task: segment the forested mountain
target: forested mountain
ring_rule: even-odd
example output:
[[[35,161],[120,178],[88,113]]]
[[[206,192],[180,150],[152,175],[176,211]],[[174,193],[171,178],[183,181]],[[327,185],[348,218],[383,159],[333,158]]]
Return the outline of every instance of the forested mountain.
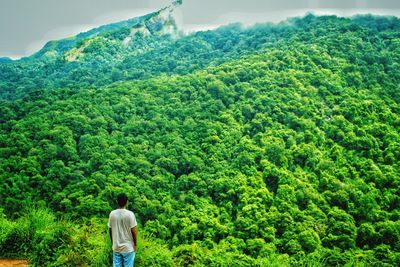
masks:
[[[134,80],[147,78],[162,74],[185,74],[247,55],[271,47],[279,47],[282,43],[299,42],[313,44],[320,41],[320,38],[333,38],[337,33],[335,28],[339,22],[342,31],[357,32],[358,38],[376,38],[372,42],[383,40],[391,40],[397,33],[399,26],[399,19],[378,17],[369,20],[367,16],[361,16],[350,19],[331,17],[316,17],[311,14],[304,18],[292,18],[277,25],[271,24],[262,24],[251,27],[244,27],[239,24],[225,26],[213,31],[200,32],[185,36],[178,29],[173,16],[175,8],[179,5],[179,1],[169,7],[142,17],[115,24],[104,26],[68,39],[49,42],[42,50],[30,57],[15,61],[11,64],[0,64],[0,99],[13,99],[25,97],[27,93],[44,89],[65,88],[87,88],[100,87],[118,81]],[[378,49],[379,43],[372,47]]]
[[[49,45],[31,58],[0,64],[1,90],[0,123],[0,256],[21,255],[29,257],[33,266],[108,266],[111,252],[105,223],[117,192],[127,192],[132,199],[130,207],[138,215],[140,236],[137,266],[400,266],[400,19],[392,17],[359,16],[352,18],[307,15],[277,24],[262,24],[247,28],[237,24],[222,27],[216,30],[182,35],[170,15],[178,2],[171,6],[161,11],[168,15],[154,13],[131,21],[136,23],[101,31],[80,40],[67,49]]]

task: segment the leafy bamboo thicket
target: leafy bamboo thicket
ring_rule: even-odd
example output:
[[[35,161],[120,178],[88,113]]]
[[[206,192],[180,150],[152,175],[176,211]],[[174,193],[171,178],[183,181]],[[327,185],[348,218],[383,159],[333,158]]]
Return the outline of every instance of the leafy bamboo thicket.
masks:
[[[133,200],[130,206],[141,222],[137,266],[398,266],[400,262],[400,176],[400,105],[400,24],[398,19],[368,16],[349,19],[308,15],[279,25],[259,25],[249,29],[234,26],[174,39],[166,36],[143,37],[143,43],[163,39],[161,46],[143,54],[128,57],[118,63],[106,61],[115,68],[108,72],[93,67],[93,77],[102,76],[99,83],[81,83],[68,76],[71,65],[58,61],[64,67],[58,72],[47,69],[48,79],[42,71],[52,64],[35,67],[38,62],[2,63],[3,85],[1,109],[0,144],[0,255],[30,257],[32,266],[108,266],[111,255],[106,223],[116,192],[127,192]],[[89,51],[81,65],[74,63],[75,72],[84,73],[89,63],[109,56],[108,43],[103,42],[104,50]],[[10,78],[17,69],[23,74],[28,69],[42,81],[43,89],[34,91],[26,87],[29,81]],[[73,80],[74,88],[56,88]],[[12,91],[19,97],[10,97]]]

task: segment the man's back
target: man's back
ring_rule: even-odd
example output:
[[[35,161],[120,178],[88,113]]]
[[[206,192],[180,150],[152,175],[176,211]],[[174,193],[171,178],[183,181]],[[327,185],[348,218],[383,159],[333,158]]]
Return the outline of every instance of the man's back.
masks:
[[[113,210],[110,214],[109,218],[108,227],[111,228],[113,245],[113,251],[116,252],[125,253],[134,251],[134,243],[131,231],[137,224],[135,216],[133,212],[123,208]]]

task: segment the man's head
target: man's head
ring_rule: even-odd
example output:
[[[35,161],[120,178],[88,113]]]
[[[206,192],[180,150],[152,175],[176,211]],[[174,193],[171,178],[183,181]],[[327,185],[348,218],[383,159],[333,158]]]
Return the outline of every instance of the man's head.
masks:
[[[117,198],[117,205],[118,203],[119,207],[123,207],[126,206],[127,202],[128,202],[128,198],[126,194],[124,193],[122,193],[118,195]]]

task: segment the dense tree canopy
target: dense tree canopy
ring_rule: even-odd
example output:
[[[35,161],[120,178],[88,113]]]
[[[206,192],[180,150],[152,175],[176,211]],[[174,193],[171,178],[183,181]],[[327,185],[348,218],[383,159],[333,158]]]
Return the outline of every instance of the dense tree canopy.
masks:
[[[0,236],[0,249],[11,249],[13,219],[25,220],[23,206],[51,209],[44,215],[51,224],[54,220],[52,213],[86,224],[98,225],[97,218],[107,218],[117,192],[126,191],[133,200],[131,207],[139,218],[145,244],[140,261],[146,266],[249,266],[317,264],[331,266],[350,264],[369,264],[379,266],[400,265],[400,105],[400,24],[398,19],[367,16],[351,19],[308,16],[276,25],[260,25],[246,29],[235,25],[172,40],[167,36],[154,36],[142,39],[146,46],[160,46],[115,63],[106,41],[86,53],[84,63],[67,63],[57,60],[39,67],[37,62],[1,64],[2,98],[18,99],[0,101],[0,206],[4,215]],[[54,233],[56,237],[83,235],[85,228],[74,232]],[[62,251],[74,251],[73,245],[53,252],[64,265]],[[90,252],[94,248],[82,243]],[[69,241],[76,246],[77,238]],[[37,255],[36,264],[43,260]],[[73,267],[83,263],[70,263]]]

